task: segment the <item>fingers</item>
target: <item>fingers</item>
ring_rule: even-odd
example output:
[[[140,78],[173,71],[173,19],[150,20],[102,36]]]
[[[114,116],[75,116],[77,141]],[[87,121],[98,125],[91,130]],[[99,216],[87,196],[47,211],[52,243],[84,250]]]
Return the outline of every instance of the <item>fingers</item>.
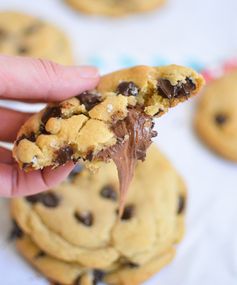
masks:
[[[0,162],[3,163],[8,164],[12,164],[14,160],[12,156],[12,152],[11,151],[6,149],[2,147],[0,147]]]
[[[84,91],[92,89],[98,84],[99,78],[97,69],[90,67],[63,66],[46,60],[23,57],[15,57],[0,55],[0,99],[3,98],[23,100],[29,100],[46,102],[51,101],[60,101],[79,94]]]
[[[2,122],[0,125],[0,139],[1,141],[10,142],[14,141],[16,137],[17,133],[19,129],[24,123],[32,114],[28,113],[24,113],[9,109],[0,107],[0,122]]]
[[[31,195],[47,190],[55,186],[65,179],[74,167],[74,163],[69,163],[64,166],[61,166],[54,170],[47,168],[42,171],[34,171],[27,173],[19,169],[17,165],[9,165],[0,163],[0,185],[1,183],[0,192],[0,196],[7,197],[15,197]]]

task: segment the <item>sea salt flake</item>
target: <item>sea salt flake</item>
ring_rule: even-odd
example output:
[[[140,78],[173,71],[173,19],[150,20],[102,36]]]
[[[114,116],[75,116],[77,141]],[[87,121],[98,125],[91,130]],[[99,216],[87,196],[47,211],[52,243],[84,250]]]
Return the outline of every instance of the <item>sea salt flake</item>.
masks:
[[[110,113],[113,111],[113,107],[112,104],[108,104],[107,107],[107,112]]]

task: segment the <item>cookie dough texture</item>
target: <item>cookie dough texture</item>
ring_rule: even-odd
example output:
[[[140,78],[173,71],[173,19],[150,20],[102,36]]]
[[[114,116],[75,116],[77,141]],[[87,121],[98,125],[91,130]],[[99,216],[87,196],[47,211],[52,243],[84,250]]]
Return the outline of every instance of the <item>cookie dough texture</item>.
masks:
[[[232,161],[237,162],[237,69],[212,82],[207,85],[197,107],[194,124],[196,131],[205,144],[207,144],[210,148],[223,157]]]
[[[118,142],[118,138],[112,129],[118,121],[122,121],[129,117],[129,113],[131,109],[136,109],[139,118],[139,113],[145,116],[151,118],[147,126],[147,130],[152,129],[151,119],[162,115],[170,108],[198,93],[204,82],[203,77],[191,69],[175,65],[157,67],[139,66],[119,71],[103,76],[96,90],[85,92],[73,98],[57,104],[52,104],[48,106],[43,110],[32,117],[23,125],[18,134],[17,140],[14,147],[13,154],[20,167],[26,170],[39,169],[50,165],[57,166],[71,160],[77,161],[79,158],[92,161],[101,151],[113,146]],[[128,139],[124,137],[119,141]]]
[[[68,65],[73,63],[73,59],[71,47],[67,36],[58,27],[39,19],[29,15],[16,12],[0,12],[0,54],[11,55],[27,56],[52,60],[58,63]]]
[[[77,0],[65,0],[67,3],[77,10],[90,14],[110,16],[118,17],[119,16],[124,16],[129,14],[140,13],[146,12],[157,8],[163,5],[167,1],[163,0],[108,0],[83,0],[85,1]]]
[[[108,284],[123,285],[133,285],[140,284],[159,270],[172,259],[175,249],[174,245],[181,240],[184,230],[184,218],[186,195],[184,183],[175,170],[161,153],[153,146],[149,150],[147,160],[143,163],[139,162],[136,169],[135,176],[129,191],[122,220],[118,219],[118,184],[116,168],[112,162],[107,164],[103,163],[96,174],[92,174],[85,168],[78,174],[69,176],[68,180],[56,188],[42,194],[25,198],[17,198],[12,200],[11,205],[12,216],[25,234],[23,238],[17,240],[18,246],[23,255],[37,268],[50,279],[66,284],[75,284],[71,282],[80,276],[96,269],[104,271],[104,279]],[[57,275],[59,266],[63,267]],[[39,250],[46,254],[37,254]],[[33,258],[36,254],[40,256],[39,258]]]

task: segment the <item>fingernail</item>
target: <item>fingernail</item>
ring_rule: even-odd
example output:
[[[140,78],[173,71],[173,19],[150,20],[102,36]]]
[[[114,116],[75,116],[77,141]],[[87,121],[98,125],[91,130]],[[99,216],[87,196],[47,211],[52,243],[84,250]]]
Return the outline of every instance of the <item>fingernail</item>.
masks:
[[[79,73],[79,76],[82,78],[97,78],[99,75],[98,69],[94,67],[86,66],[79,66],[81,67],[76,67]]]

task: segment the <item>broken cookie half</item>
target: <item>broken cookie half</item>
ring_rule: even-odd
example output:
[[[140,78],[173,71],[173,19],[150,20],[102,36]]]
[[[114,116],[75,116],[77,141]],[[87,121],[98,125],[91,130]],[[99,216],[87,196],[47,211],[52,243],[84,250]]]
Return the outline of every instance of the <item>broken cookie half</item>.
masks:
[[[21,168],[27,171],[37,169],[41,169],[47,166],[57,167],[71,160],[75,162],[81,159],[92,162],[113,159],[118,169],[121,192],[125,192],[132,178],[136,161],[145,159],[146,151],[156,133],[153,129],[153,118],[163,115],[170,108],[198,93],[204,83],[203,77],[191,69],[175,65],[159,67],[138,66],[119,71],[103,76],[96,90],[85,92],[65,101],[48,105],[45,109],[31,117],[21,128],[14,146],[13,153],[16,160]]]

